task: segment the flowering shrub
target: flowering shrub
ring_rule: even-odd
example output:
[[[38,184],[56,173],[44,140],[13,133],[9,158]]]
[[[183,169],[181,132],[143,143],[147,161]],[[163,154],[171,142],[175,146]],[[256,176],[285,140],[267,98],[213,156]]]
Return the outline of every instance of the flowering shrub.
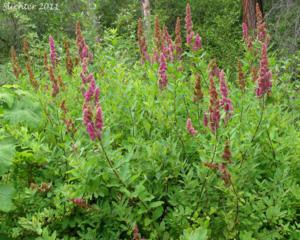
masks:
[[[0,157],[0,203],[0,237],[14,239],[247,239],[299,239],[297,207],[299,200],[299,117],[295,90],[293,85],[284,78],[279,78],[277,72],[279,66],[275,58],[268,48],[270,41],[262,18],[257,35],[249,35],[245,23],[241,29],[244,42],[244,56],[239,57],[238,72],[232,74],[227,68],[221,69],[216,62],[205,55],[205,47],[199,34],[193,32],[192,10],[188,4],[186,10],[186,43],[182,45],[181,20],[177,19],[174,35],[161,25],[159,15],[155,19],[154,40],[144,37],[143,24],[139,19],[136,46],[140,52],[138,62],[127,58],[122,53],[130,43],[108,30],[100,43],[88,38],[78,22],[76,26],[76,39],[65,41],[49,37],[50,50],[39,59],[35,59],[30,50],[25,58],[33,62],[27,74],[19,56],[12,52],[12,70],[15,74],[15,84],[2,87],[0,91]],[[253,76],[253,69],[257,69],[257,78]],[[59,51],[63,45],[65,50]]]

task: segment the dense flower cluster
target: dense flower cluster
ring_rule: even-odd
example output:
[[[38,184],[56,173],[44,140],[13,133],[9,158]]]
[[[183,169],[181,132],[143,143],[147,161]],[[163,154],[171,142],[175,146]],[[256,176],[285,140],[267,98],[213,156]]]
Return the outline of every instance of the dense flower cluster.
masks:
[[[267,35],[266,28],[266,24],[265,24],[263,16],[260,8],[259,3],[256,3],[256,16],[257,24],[256,22],[257,36],[259,41],[264,42],[265,42]]]
[[[175,31],[175,45],[176,55],[177,59],[180,59],[183,51],[182,46],[181,29],[181,21],[179,17],[177,17]]]
[[[216,131],[219,127],[220,117],[220,106],[218,97],[218,93],[217,93],[213,77],[211,75],[210,80],[210,86],[209,90],[210,94],[210,98],[209,115],[209,119],[211,131],[214,133],[216,133]]]
[[[161,90],[165,88],[166,88],[166,87],[168,83],[166,71],[167,71],[167,65],[165,56],[162,52],[159,59],[159,69],[158,73],[159,75],[159,79],[158,84]]]
[[[66,39],[64,42],[64,45],[66,53],[66,60],[65,58],[66,68],[69,75],[72,75],[73,69],[73,64],[72,59],[70,54],[69,43]]]
[[[142,20],[143,19],[139,18],[138,23],[138,29],[137,33],[138,37],[138,42],[140,50],[141,57],[142,59],[142,63],[143,63],[150,60],[150,58],[147,51],[147,44],[146,39],[144,35],[143,25]]]
[[[80,25],[81,24],[77,23],[76,31],[77,37],[77,44],[80,58],[82,62],[82,71],[80,74],[82,81],[83,87],[82,87],[84,98],[83,108],[82,112],[83,116],[83,122],[89,135],[91,140],[97,140],[101,139],[102,132],[103,128],[103,115],[102,108],[99,101],[100,93],[100,89],[96,86],[96,82],[93,73],[88,73],[88,64],[90,63],[92,54],[88,52],[88,47],[81,33],[80,29]],[[85,91],[85,85],[89,83],[88,87]]]
[[[210,95],[209,118],[208,117],[206,112],[204,115],[204,125],[206,126],[210,123],[210,128],[213,133],[216,133],[216,131],[219,127],[220,117],[220,107],[224,107],[223,108],[226,114],[226,116],[224,120],[226,125],[232,114],[233,110],[233,106],[231,101],[228,95],[229,95],[229,91],[225,80],[225,75],[224,71],[219,69],[214,59],[209,65],[209,73],[210,85],[209,89]],[[219,82],[221,98],[219,101],[218,93],[215,86],[214,78],[218,78]]]
[[[193,26],[191,12],[191,8],[189,2],[186,6],[186,15],[185,19],[186,37],[186,41],[187,45],[191,47],[193,51],[196,51],[202,48],[201,37],[197,33],[196,36],[193,30]]]
[[[55,45],[53,37],[50,34],[49,38],[50,52],[50,58],[53,68],[57,67],[56,66],[57,59]]]
[[[226,141],[224,148],[223,154],[222,157],[225,161],[227,163],[232,163],[231,159],[232,155],[230,149],[230,142],[228,141]]]
[[[174,61],[174,48],[172,39],[168,31],[167,27],[164,27],[163,30],[164,35],[163,40],[163,49],[162,51],[167,59],[172,62]]]
[[[219,74],[220,87],[220,91],[222,98],[220,102],[221,107],[222,106],[226,113],[226,117],[225,122],[227,122],[231,115],[233,111],[233,108],[231,100],[230,100],[228,95],[229,93],[227,85],[225,81],[225,74],[223,70],[221,70]]]
[[[197,102],[203,99],[203,94],[201,86],[201,79],[199,74],[196,74],[195,77],[194,93],[194,102]]]
[[[244,23],[242,24],[243,36],[244,42],[245,42],[248,49],[251,50],[253,45],[252,43],[252,39],[249,34],[248,27],[246,23]]]
[[[258,82],[258,86],[256,90],[256,93],[257,97],[261,97],[262,96],[266,93],[270,92],[272,86],[271,77],[272,79],[272,74],[270,70],[269,69],[268,64],[267,47],[267,43],[264,43],[262,46],[261,58],[260,65]]]
[[[196,131],[192,124],[192,122],[190,118],[187,118],[186,124],[186,128],[190,135],[195,136],[197,133],[197,129]]]
[[[186,15],[185,20],[186,36],[186,42],[189,46],[191,44],[193,36],[194,36],[193,27],[191,12],[191,8],[189,2],[186,6]]]

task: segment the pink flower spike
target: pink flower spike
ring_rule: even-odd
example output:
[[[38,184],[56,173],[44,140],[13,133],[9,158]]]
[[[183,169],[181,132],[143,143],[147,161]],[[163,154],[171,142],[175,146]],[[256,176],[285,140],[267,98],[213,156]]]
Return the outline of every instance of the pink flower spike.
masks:
[[[197,34],[195,38],[194,47],[193,45],[193,50],[196,51],[200,49],[201,48],[202,48],[201,36],[200,38],[199,34]]]
[[[186,41],[189,46],[191,46],[193,38],[194,38],[194,32],[192,32],[186,36]]]
[[[258,88],[256,89],[256,93],[257,97],[260,97],[267,93],[271,91],[272,85],[271,78],[272,80],[272,74],[270,70],[269,69],[268,62],[267,49],[267,45],[265,42],[262,47],[261,59],[260,64],[260,74],[258,80]]]
[[[96,137],[96,134],[95,129],[93,125],[93,123],[89,122],[87,125],[87,131],[92,141],[93,140],[94,141]]]
[[[161,90],[165,88],[166,88],[166,87],[168,83],[166,72],[167,68],[166,59],[164,54],[162,53],[161,53],[159,61],[160,64],[159,69],[159,86]]]
[[[99,103],[100,89],[97,87],[96,86],[95,93],[95,104],[99,104]]]
[[[191,12],[190,4],[188,2],[186,6],[186,12],[185,23],[186,33],[187,39],[188,41],[188,36],[190,36],[193,30],[193,26]],[[187,44],[189,45],[190,44],[187,40]]]
[[[221,70],[219,74],[220,87],[220,91],[222,95],[223,98],[227,98],[228,96],[228,90],[225,80],[225,74],[223,70]]]
[[[85,96],[85,102],[89,102],[92,96],[94,95],[96,88],[95,80],[93,79],[90,83],[89,89],[86,91]]]
[[[102,131],[103,127],[103,114],[101,106],[100,105],[97,107],[96,114],[95,125],[98,130]]]
[[[55,68],[56,64],[56,52],[54,40],[52,36],[50,34],[49,38],[50,52],[50,56],[51,62],[54,68]]]
[[[83,59],[88,57],[88,49],[87,45],[84,45],[80,56],[82,60],[83,60]]]
[[[187,130],[188,131],[190,135],[194,136],[198,133],[197,132],[193,126],[190,118],[188,118],[186,122],[186,126]]]
[[[207,113],[204,113],[204,117],[203,122],[205,127],[209,126],[208,125],[208,118]]]

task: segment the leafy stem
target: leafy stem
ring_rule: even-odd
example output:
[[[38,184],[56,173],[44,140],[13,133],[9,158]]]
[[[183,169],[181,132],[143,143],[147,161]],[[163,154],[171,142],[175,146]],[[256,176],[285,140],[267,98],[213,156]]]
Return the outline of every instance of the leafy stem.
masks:
[[[265,110],[265,96],[263,96],[262,100],[260,116],[259,120],[254,133],[250,141],[250,144],[252,144],[256,137],[259,129],[262,123]],[[241,167],[243,163],[250,148],[247,148],[243,154],[242,155],[242,159],[240,165]]]

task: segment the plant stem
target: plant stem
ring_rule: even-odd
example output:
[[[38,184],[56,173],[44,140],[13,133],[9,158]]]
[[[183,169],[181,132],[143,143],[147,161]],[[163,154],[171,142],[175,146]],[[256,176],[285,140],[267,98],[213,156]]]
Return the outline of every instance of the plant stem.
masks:
[[[265,110],[265,96],[263,96],[262,103],[261,111],[260,116],[260,118],[254,133],[251,139],[250,144],[252,144],[254,140],[255,139],[262,122]],[[240,165],[241,167],[245,159],[247,152],[248,154],[248,149],[249,149],[251,148],[247,148],[247,149],[242,155],[242,159]]]
[[[118,178],[119,181],[129,193],[130,191],[125,183],[121,178],[118,172],[114,167],[112,162],[108,156],[106,151],[105,150],[104,146],[102,142],[102,140],[100,140],[100,145],[103,152],[105,156],[105,158],[107,162],[117,178]],[[148,209],[146,205],[142,199],[138,197],[139,200],[146,209]]]
[[[200,194],[198,203],[195,209],[191,215],[192,216],[198,208],[199,207],[201,198],[205,187],[207,182],[207,178],[209,174],[209,173],[208,171],[206,175],[200,191]],[[213,163],[214,160],[216,155],[216,152],[218,144],[218,140],[217,131],[216,133],[216,141],[214,145],[213,153],[210,163]]]
[[[107,154],[103,145],[102,140],[98,141],[100,142],[100,145],[103,152],[105,156],[105,158],[111,169],[111,171],[112,169],[115,175],[118,179],[121,184],[127,189],[127,187],[123,180],[121,178],[119,174],[114,167],[112,162],[109,158]]]

